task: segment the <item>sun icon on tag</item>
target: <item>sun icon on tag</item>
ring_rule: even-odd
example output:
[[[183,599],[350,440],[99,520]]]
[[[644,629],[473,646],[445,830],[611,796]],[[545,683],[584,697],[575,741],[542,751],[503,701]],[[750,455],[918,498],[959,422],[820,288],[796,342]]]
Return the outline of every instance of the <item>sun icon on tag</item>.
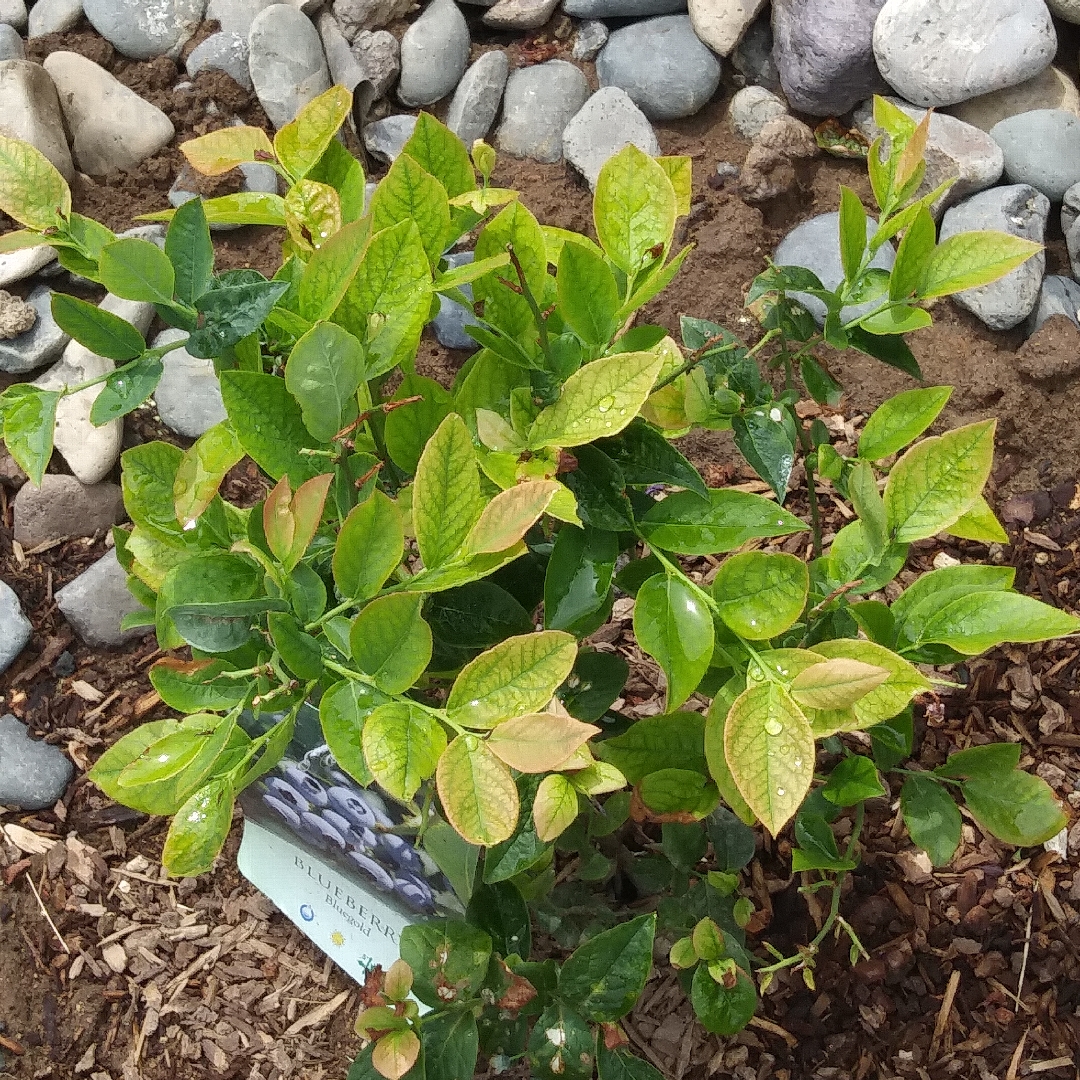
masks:
[[[344,935],[339,931],[335,930],[331,935],[331,940],[334,945],[340,947],[344,945],[346,940]]]

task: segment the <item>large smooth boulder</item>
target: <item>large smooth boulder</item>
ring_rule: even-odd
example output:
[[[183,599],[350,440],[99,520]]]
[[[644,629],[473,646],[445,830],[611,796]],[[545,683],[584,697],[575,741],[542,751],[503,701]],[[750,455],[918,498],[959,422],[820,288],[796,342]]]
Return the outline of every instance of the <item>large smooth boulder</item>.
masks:
[[[248,37],[249,71],[256,94],[270,121],[278,128],[290,122],[304,106],[332,85],[319,34],[310,20],[295,7],[288,4],[275,4],[263,9],[253,19]]]
[[[401,74],[398,89],[399,99],[407,106],[416,107],[435,103],[452,92],[464,74],[468,63],[471,40],[466,20],[454,0],[432,0],[421,16],[406,31],[401,42]]]
[[[74,168],[64,129],[62,113],[55,85],[49,74],[41,65],[20,59],[11,59],[0,62],[0,134],[27,141],[48,158],[66,180],[70,180],[74,174]]]
[[[90,24],[123,55],[136,59],[148,59],[162,55],[178,56],[182,47],[200,25],[205,12],[206,0],[83,0],[83,9]]]

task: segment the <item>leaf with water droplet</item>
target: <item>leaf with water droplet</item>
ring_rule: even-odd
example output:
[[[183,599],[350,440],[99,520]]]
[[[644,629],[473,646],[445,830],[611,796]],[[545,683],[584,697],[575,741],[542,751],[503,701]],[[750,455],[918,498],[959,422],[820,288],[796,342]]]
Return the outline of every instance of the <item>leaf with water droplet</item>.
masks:
[[[216,856],[223,846],[231,824],[234,798],[231,783],[222,778],[215,778],[188,799],[174,817],[163,849],[162,860],[167,870],[174,876],[194,876],[210,869]]]

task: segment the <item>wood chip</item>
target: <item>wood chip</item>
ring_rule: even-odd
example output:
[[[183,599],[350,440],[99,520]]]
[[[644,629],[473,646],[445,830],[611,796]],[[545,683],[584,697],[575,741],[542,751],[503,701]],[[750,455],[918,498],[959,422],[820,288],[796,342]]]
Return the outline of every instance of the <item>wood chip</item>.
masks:
[[[16,824],[10,824],[3,826],[4,836],[21,852],[30,855],[47,853],[59,841],[43,836]]]
[[[127,955],[123,946],[118,943],[114,943],[102,949],[102,958],[112,971],[118,974],[122,974],[125,970],[127,966]]]
[[[1025,1069],[1029,1073],[1038,1073],[1054,1069],[1061,1068],[1070,1067],[1074,1065],[1074,1059],[1071,1057],[1059,1057],[1054,1059],[1038,1062],[1029,1062]]]
[[[81,698],[93,704],[97,704],[103,700],[105,696],[102,692],[83,680],[76,679],[71,682],[71,690]]]
[[[345,1003],[351,991],[345,990],[329,1001],[324,1003],[295,1021],[284,1033],[284,1037],[291,1037],[310,1027],[320,1024],[331,1016]]]
[[[943,1036],[948,1026],[949,1018],[961,977],[961,969],[954,969],[950,976],[937,1018],[931,1043],[929,1057],[931,1061],[935,1060]]]

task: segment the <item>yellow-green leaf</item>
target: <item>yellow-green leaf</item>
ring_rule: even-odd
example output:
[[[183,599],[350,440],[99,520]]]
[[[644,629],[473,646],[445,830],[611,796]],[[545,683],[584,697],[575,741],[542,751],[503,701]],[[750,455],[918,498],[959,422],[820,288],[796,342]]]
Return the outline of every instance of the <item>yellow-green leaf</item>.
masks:
[[[670,180],[676,196],[676,212],[678,217],[686,216],[690,213],[692,201],[692,159],[689,155],[660,157],[656,160]]]
[[[712,590],[717,602],[720,616],[733,631],[750,640],[764,640],[775,636],[790,628],[799,618],[806,603],[809,586],[809,574],[805,563],[794,556],[782,553],[747,552],[729,557],[721,566],[713,583]]]
[[[71,209],[71,196],[69,187],[61,174],[43,154],[27,142],[0,134],[0,209],[27,228],[42,231],[58,225],[69,216]]]
[[[1042,250],[1041,244],[1000,231],[967,231],[950,237],[939,244],[928,260],[917,295],[922,298],[945,296],[971,288],[988,284],[999,279]]]
[[[333,576],[341,595],[356,598],[364,598],[377,592],[401,560],[404,547],[404,534],[400,511],[396,503],[377,488],[365,501],[350,511],[339,534],[332,562]]]
[[[362,733],[362,744],[365,761],[374,777],[385,790],[398,799],[410,800],[422,782],[433,774],[447,743],[445,731],[433,717],[416,706],[401,702],[394,702],[377,707],[365,721]]]
[[[545,843],[554,841],[573,823],[578,813],[578,793],[568,778],[557,772],[544,778],[537,790],[533,805],[533,820],[538,838]]]
[[[595,761],[582,769],[570,772],[563,765],[561,770],[569,772],[568,778],[576,790],[588,797],[593,797],[622,789],[627,786],[627,779],[619,769],[607,762]]]
[[[537,521],[560,489],[561,485],[555,480],[526,481],[498,494],[484,509],[465,541],[467,550],[475,554],[492,553],[504,550],[516,544]]]
[[[278,158],[295,182],[301,180],[314,168],[349,113],[352,105],[352,94],[343,86],[337,85],[324,92],[304,106],[294,120],[282,127],[275,136],[274,145]]]
[[[960,538],[985,543],[1009,543],[1009,536],[984,498],[980,496],[972,507],[946,529],[950,535]]]
[[[181,150],[190,165],[200,173],[210,176],[221,175],[243,163],[274,160],[274,148],[264,130],[253,125],[221,128],[181,144]]]
[[[411,687],[427,667],[432,655],[432,632],[421,614],[423,598],[420,594],[395,593],[379,597],[366,606],[354,620],[350,633],[350,650],[359,670],[371,676],[379,689],[388,694],[401,694]]]
[[[371,1063],[376,1072],[387,1080],[402,1080],[415,1064],[420,1054],[421,1042],[416,1033],[410,1029],[401,1029],[387,1032],[376,1043],[372,1051]]]
[[[343,223],[340,199],[336,190],[328,185],[305,179],[293,186],[284,200],[285,219],[290,238],[302,251],[309,252],[316,250],[328,239],[340,230]]]
[[[494,728],[486,743],[493,753],[512,768],[524,773],[541,773],[556,769],[588,741],[591,736],[601,733],[599,728],[567,717],[549,713],[527,714],[507,721]]]
[[[390,170],[378,186],[371,200],[370,210],[373,230],[377,232],[409,219],[416,222],[427,255],[432,264],[437,264],[451,232],[451,219],[446,191],[441,183],[426,171],[404,151],[397,156]]]
[[[730,685],[722,688],[713,701],[707,714],[704,738],[704,749],[709,771],[724,801],[741,821],[750,826],[756,823],[756,816],[740,793],[728,764],[724,742],[727,718],[738,690],[731,690]]]
[[[847,708],[888,680],[890,672],[884,668],[846,657],[838,657],[806,668],[796,676],[790,687],[791,695],[798,704],[807,708],[832,710]]]
[[[493,846],[509,838],[513,833],[518,820],[519,802],[518,791],[508,767],[493,754],[478,736],[463,733],[453,740],[439,759],[436,775],[438,793],[448,820],[457,832],[470,843],[482,846]]]
[[[177,521],[186,529],[194,523],[214,498],[226,473],[244,456],[244,451],[231,426],[226,421],[207,429],[185,453],[177,469],[173,487],[174,504]]]

